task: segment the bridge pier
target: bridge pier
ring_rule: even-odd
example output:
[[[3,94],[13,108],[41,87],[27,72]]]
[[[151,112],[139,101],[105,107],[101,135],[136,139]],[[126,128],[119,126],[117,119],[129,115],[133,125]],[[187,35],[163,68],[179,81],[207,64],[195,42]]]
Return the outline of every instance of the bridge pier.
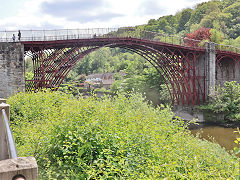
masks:
[[[207,65],[206,70],[207,68],[207,75],[206,77],[207,85],[206,89],[207,97],[210,93],[212,87],[213,89],[216,85],[216,55],[215,44],[211,42],[207,42],[206,45],[206,54],[205,56],[207,61]]]
[[[6,98],[12,95],[17,92],[22,91],[23,91],[25,87],[24,66],[24,47],[25,46],[20,43],[14,43],[1,42],[0,45],[0,86],[1,84],[0,91],[0,97],[5,98]]]
[[[205,45],[206,49],[205,54],[200,55],[197,60],[196,67],[195,67],[197,72],[198,70],[198,74],[201,78],[205,76],[205,81],[200,81],[202,89],[202,90],[205,89],[205,97],[201,97],[206,99],[205,100],[201,99],[200,98],[201,103],[205,103],[203,102],[209,99],[208,95],[210,94],[212,88],[213,88],[217,85],[216,78],[216,55],[215,44],[211,42],[207,42]],[[199,122],[204,122],[205,120],[203,114],[197,107],[190,105],[176,105],[172,108],[176,116],[183,118],[182,119],[189,120],[196,119],[198,123]]]

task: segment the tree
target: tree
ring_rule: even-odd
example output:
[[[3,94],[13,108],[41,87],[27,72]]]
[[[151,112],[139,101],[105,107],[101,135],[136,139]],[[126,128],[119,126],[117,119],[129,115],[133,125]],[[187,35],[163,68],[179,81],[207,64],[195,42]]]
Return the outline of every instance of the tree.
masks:
[[[240,23],[233,25],[229,30],[228,33],[229,31],[229,36],[232,38],[238,38],[236,37],[240,36],[240,30],[239,32],[240,27]],[[238,21],[240,22],[240,20]]]
[[[185,26],[187,22],[188,22],[191,17],[191,15],[193,11],[192,9],[188,8],[184,10],[180,13],[180,18],[178,22],[177,31],[178,32],[179,32],[185,29]]]
[[[219,43],[219,45],[222,41],[224,37],[224,34],[221,32],[215,29],[211,29],[210,31],[211,37],[210,38],[212,42]]]
[[[232,14],[234,19],[238,17],[239,17],[240,2],[235,2],[237,3],[234,3],[231,5],[227,7],[222,11],[225,13],[231,13]]]
[[[195,31],[192,33],[188,33],[186,34],[185,43],[188,46],[198,46],[201,41],[205,40],[210,41],[211,39],[211,37],[210,28],[199,28],[199,29]]]
[[[199,24],[201,20],[204,16],[205,15],[207,10],[207,6],[208,6],[206,2],[204,2],[202,3],[197,5],[197,7],[194,12],[193,12],[189,21],[190,21],[190,24]]]

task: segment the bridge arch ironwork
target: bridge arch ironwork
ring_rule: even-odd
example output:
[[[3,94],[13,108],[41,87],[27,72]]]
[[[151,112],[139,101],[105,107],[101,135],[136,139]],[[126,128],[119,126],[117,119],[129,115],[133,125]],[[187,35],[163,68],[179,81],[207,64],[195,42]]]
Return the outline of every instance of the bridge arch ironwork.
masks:
[[[197,79],[195,74],[191,74],[191,68],[192,70],[199,52],[192,50],[185,53],[170,47],[165,47],[157,48],[152,45],[150,46],[148,40],[146,44],[139,39],[131,38],[118,39],[104,39],[104,42],[99,44],[99,40],[83,43],[82,41],[63,46],[60,48],[55,45],[55,47],[51,45],[39,46],[36,48],[35,44],[27,50],[27,55],[32,57],[34,68],[34,79],[30,81],[26,81],[26,90],[48,88],[58,89],[61,83],[68,73],[77,62],[90,53],[100,48],[105,47],[113,48],[118,47],[130,50],[140,55],[153,64],[168,85],[172,100],[178,104],[198,104],[200,100],[205,100],[205,92],[197,93],[196,82]]]

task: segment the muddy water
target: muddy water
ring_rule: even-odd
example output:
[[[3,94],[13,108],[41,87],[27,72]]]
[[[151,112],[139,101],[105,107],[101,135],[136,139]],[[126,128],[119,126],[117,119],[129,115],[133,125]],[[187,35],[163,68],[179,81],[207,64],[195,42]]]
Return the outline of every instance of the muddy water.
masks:
[[[200,124],[201,125],[189,127],[192,133],[192,134],[196,135],[196,133],[200,133],[200,138],[203,138],[210,141],[214,141],[218,143],[219,145],[223,147],[227,150],[233,150],[235,146],[236,147],[240,147],[240,146],[233,142],[235,141],[237,137],[240,138],[240,135],[236,133],[233,132],[237,130],[237,128],[226,128],[219,126],[214,125]]]

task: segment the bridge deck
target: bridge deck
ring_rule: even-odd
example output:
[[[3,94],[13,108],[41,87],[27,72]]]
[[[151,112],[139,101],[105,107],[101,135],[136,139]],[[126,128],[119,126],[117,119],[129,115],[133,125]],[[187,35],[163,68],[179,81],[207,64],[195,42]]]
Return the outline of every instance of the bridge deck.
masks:
[[[188,46],[183,44],[181,45],[174,44],[163,42],[138,38],[126,37],[114,37],[112,38],[100,38],[80,39],[74,39],[43,41],[21,41],[21,43],[25,45],[24,46],[25,51],[29,51],[32,47],[36,51],[40,50],[42,46],[51,48],[59,48],[59,49],[68,47],[83,46],[109,46],[111,45],[124,43],[124,44],[128,43],[129,44],[135,43],[142,44],[150,46],[166,47],[172,49],[179,49],[187,51],[193,51],[204,52],[206,47]]]
[[[180,48],[201,51],[206,47],[199,40],[189,39],[185,37],[181,37],[172,35],[146,31],[137,28],[129,27],[122,28],[109,28],[75,29],[70,29],[48,30],[20,30],[21,35],[19,40],[18,33],[20,32],[16,31],[0,31],[0,42],[13,42],[13,33],[16,37],[15,42],[20,42],[26,45],[26,50],[28,50],[27,46],[35,44],[36,46],[47,45],[59,45],[64,44],[64,46],[68,44],[75,43],[79,43],[89,41],[94,44],[98,41],[102,43],[107,40],[112,41],[117,41],[126,40],[130,40],[130,37],[136,40],[147,41],[151,41],[152,44],[162,45],[174,48]],[[236,54],[240,54],[240,49],[236,47],[226,45],[216,44],[215,42],[215,47],[219,53],[231,54],[232,53]]]

